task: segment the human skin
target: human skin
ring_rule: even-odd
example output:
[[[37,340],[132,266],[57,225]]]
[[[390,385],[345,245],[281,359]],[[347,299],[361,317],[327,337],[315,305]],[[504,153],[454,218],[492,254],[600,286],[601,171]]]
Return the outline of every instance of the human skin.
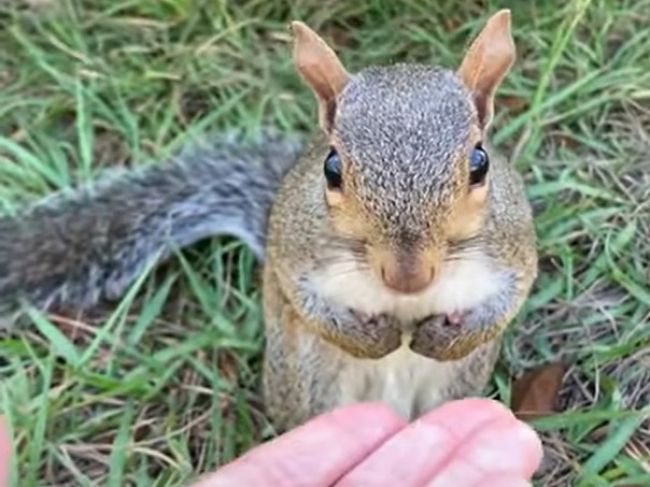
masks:
[[[8,482],[9,467],[11,448],[10,443],[3,419],[0,415],[0,486],[4,487]]]
[[[387,486],[398,485],[406,487],[480,486],[501,487],[527,486],[541,459],[542,451],[540,439],[529,426],[517,420],[509,410],[499,403],[484,399],[466,399],[447,403],[410,424],[406,423],[384,405],[372,403],[352,405],[318,417],[280,437],[256,448],[214,473],[205,476],[191,487],[270,486],[309,487]]]
[[[216,471],[205,475],[190,487],[244,487],[249,486],[310,487],[387,486],[398,485],[406,487],[442,487],[452,485],[458,487],[513,487],[526,486],[541,461],[542,452],[540,440],[531,428],[516,419],[508,409],[494,401],[483,399],[466,399],[447,403],[410,424],[406,423],[386,406],[378,403],[367,403],[351,405],[320,416],[289,432],[250,451],[238,459]],[[3,421],[0,416],[0,486],[7,485],[11,447]]]

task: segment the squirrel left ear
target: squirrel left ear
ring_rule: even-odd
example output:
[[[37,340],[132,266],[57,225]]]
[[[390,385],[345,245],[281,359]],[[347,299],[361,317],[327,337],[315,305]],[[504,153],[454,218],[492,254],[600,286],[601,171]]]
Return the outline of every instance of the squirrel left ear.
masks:
[[[470,90],[476,107],[481,128],[485,131],[491,122],[493,114],[493,100],[496,90],[514,62],[515,56],[515,48],[511,33],[511,17],[510,10],[503,9],[492,16],[478,36],[471,44],[457,72],[458,76]]]
[[[324,131],[329,134],[333,123],[336,107],[336,99],[349,79],[349,75],[332,49],[312,30],[305,24],[298,21],[291,22],[291,28],[294,35],[294,62],[297,70],[306,83],[310,86],[318,102],[320,124]]]

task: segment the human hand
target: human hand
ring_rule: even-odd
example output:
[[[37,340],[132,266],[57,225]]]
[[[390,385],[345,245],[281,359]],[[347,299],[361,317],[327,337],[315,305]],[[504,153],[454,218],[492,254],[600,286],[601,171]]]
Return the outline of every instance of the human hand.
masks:
[[[540,463],[542,451],[539,439],[528,426],[520,422],[503,406],[496,402],[482,399],[466,399],[448,403],[408,425],[382,404],[355,404],[318,417],[288,433],[254,449],[216,472],[205,476],[191,487],[301,486],[318,487],[333,486],[389,486],[393,485],[439,487],[451,485],[456,487],[493,486],[506,487],[525,486]],[[5,485],[8,473],[10,446],[0,417],[0,485]]]
[[[516,487],[530,485],[529,481],[541,460],[542,452],[540,440],[530,427],[516,419],[508,409],[494,401],[483,399],[466,399],[447,403],[408,425],[385,406],[378,404],[357,404],[339,409],[316,418],[304,425],[250,451],[240,458],[203,478],[191,487],[299,486],[322,487],[372,486],[437,487],[451,486],[458,487]]]
[[[9,477],[9,471],[11,447],[7,432],[4,423],[3,417],[0,415],[0,486],[8,485]]]

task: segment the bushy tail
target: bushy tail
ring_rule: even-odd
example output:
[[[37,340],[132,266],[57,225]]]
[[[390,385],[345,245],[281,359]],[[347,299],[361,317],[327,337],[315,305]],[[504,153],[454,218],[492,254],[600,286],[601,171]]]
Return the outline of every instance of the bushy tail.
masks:
[[[0,218],[0,310],[10,308],[20,297],[41,308],[72,307],[88,307],[103,298],[116,298],[155,258],[164,259],[176,248],[181,248],[208,236],[228,234],[241,239],[262,259],[268,213],[282,178],[296,161],[301,145],[299,139],[266,135],[263,142],[245,145],[236,140],[224,141],[210,147],[203,147],[164,164],[149,167],[97,182],[92,187],[79,190],[71,195],[57,195],[13,218]]]

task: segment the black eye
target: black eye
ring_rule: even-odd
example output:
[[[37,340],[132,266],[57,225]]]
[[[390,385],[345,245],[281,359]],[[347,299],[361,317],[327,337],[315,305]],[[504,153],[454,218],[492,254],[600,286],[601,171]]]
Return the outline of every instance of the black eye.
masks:
[[[324,163],[324,172],[328,187],[331,189],[336,189],[340,188],[342,184],[341,163],[339,156],[336,150],[332,148],[326,157]]]
[[[471,152],[469,161],[470,171],[470,185],[478,185],[484,182],[489,166],[489,158],[487,152],[478,144]]]

